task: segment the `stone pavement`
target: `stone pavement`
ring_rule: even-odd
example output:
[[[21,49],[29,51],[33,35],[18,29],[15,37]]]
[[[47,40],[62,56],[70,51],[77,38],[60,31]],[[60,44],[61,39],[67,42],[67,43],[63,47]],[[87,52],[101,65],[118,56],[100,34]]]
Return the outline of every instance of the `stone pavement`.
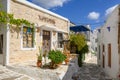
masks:
[[[16,72],[27,75],[35,79],[36,80],[62,80],[62,79],[66,72],[68,67],[69,66],[64,64],[64,63],[61,65],[56,69],[42,68],[36,67],[36,62],[34,61],[28,61],[30,62],[26,62],[21,64],[16,64],[9,66],[7,66],[7,68]]]
[[[24,63],[20,64],[16,64],[9,66],[7,66],[7,68],[16,72],[27,75],[35,79],[36,80],[72,80],[71,76],[72,76],[75,71],[77,71],[78,67],[76,63],[74,62],[78,61],[76,59],[78,58],[75,58],[71,60],[69,65],[65,65],[65,63],[64,63],[61,65],[56,69],[42,68],[40,68],[36,67],[36,62],[35,61],[31,61]]]
[[[59,80],[59,78],[57,74],[57,73],[49,71],[51,70],[46,69],[42,69],[35,66],[29,65],[30,66],[19,65],[15,65],[13,66],[8,66],[8,68],[16,72],[27,75],[35,79],[36,80]]]
[[[82,67],[78,69],[78,71],[73,74],[72,77],[73,80],[113,80],[108,76],[106,75],[102,69],[103,68],[101,68],[97,66],[97,61],[96,63],[97,59],[96,56],[92,56],[92,58],[89,58],[91,59],[85,61]]]
[[[107,76],[101,68],[97,66],[97,61],[96,63],[97,59],[96,56],[91,56],[87,57],[87,60],[85,60],[83,67],[79,68],[77,64],[78,64],[77,62],[77,58],[70,59],[72,60],[70,61],[69,65],[65,65],[64,63],[57,68],[57,69],[41,68],[36,67],[36,62],[34,61],[30,61],[25,63],[12,65],[11,66],[7,66],[8,69],[5,68],[7,67],[0,66],[0,80],[112,80],[111,78]],[[9,69],[11,70],[8,70]]]
[[[0,80],[35,80],[30,77],[26,75],[20,74],[12,71],[3,66],[0,65]]]

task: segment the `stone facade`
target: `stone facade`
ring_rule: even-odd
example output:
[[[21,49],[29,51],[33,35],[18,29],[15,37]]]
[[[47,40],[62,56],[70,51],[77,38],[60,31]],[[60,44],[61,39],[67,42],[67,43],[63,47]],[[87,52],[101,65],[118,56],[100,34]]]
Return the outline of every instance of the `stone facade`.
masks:
[[[46,13],[43,11],[41,11],[37,9],[30,7],[15,1],[11,0],[10,1],[10,13],[14,14],[15,19],[16,18],[20,18],[20,19],[22,18],[27,20],[31,22],[36,24],[37,22],[38,27],[42,26],[43,25],[47,25],[56,27],[56,29],[64,31],[65,32],[61,32],[64,33],[64,37],[67,38],[68,34],[69,21],[62,19],[50,14]],[[10,32],[10,56],[9,54],[10,58],[9,57],[10,61],[10,65],[11,64],[17,63],[24,62],[32,60],[37,60],[37,55],[35,54],[39,53],[39,51],[38,47],[41,46],[42,42],[40,35],[40,32],[35,32],[35,39],[36,39],[35,43],[36,49],[32,50],[33,49],[29,50],[22,50],[21,47],[21,39],[22,35],[19,31],[19,33],[14,32]],[[57,36],[54,36],[53,34],[53,30],[49,32],[51,32],[51,36],[53,39],[54,37],[56,41],[57,40]],[[42,20],[40,19],[41,17],[44,18],[48,19],[46,20]],[[54,49],[55,48],[51,43],[51,49]],[[56,30],[55,32],[57,32]]]
[[[61,19],[49,14],[39,10],[29,7],[23,4],[21,4],[17,2],[15,2],[11,0],[11,4],[10,9],[11,13],[13,13],[16,18],[22,18],[30,21],[31,22],[36,23],[40,26],[48,24],[48,25],[53,26],[54,26],[67,32],[68,32],[68,26],[67,28],[68,24],[68,21]],[[46,17],[55,21],[55,24],[54,25],[50,23],[47,23],[43,21],[40,21],[39,16],[39,15],[43,17]]]

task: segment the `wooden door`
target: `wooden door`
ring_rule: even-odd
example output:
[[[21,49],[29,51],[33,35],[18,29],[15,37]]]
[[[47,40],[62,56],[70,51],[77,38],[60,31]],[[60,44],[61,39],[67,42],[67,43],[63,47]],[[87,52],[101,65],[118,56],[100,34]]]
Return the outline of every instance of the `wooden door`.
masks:
[[[3,34],[1,34],[0,37],[0,64],[3,64]]]
[[[43,30],[43,54],[46,55],[47,55],[50,50],[50,31]]]
[[[103,62],[103,69],[105,66],[105,53],[104,55],[105,51],[105,46],[103,44],[102,56],[103,54],[102,58],[103,56],[102,64]]]
[[[108,44],[108,66],[111,67],[111,44]]]

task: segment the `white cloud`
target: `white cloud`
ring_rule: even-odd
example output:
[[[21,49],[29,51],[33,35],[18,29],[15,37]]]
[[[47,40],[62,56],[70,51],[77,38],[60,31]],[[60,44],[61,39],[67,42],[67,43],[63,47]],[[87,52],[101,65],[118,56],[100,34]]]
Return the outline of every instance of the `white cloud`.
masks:
[[[114,5],[116,6],[113,6],[107,9],[105,14],[106,16],[110,14],[118,5]]]
[[[99,18],[100,14],[97,12],[91,12],[88,14],[88,18],[92,20],[97,20]]]
[[[48,9],[56,7],[62,7],[64,3],[66,3],[71,0],[31,0],[31,2],[36,3],[34,4],[40,5],[40,6]]]

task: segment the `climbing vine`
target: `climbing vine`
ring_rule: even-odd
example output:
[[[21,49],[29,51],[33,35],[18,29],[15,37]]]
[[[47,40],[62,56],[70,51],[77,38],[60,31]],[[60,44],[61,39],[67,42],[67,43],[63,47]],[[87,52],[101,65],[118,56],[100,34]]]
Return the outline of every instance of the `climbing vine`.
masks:
[[[10,24],[12,27],[12,25],[16,25],[18,27],[22,25],[23,24],[27,26],[34,26],[34,23],[30,23],[28,20],[22,19],[18,19],[14,18],[14,15],[12,14],[7,13],[3,11],[0,11],[0,23],[6,24]]]
[[[14,18],[14,15],[12,14],[7,13],[3,11],[0,11],[0,24],[8,24],[9,26],[10,31],[12,31],[13,33],[13,31],[17,33],[17,39],[19,37],[19,33],[21,29],[20,26],[23,25],[27,26],[28,27],[32,27],[34,29],[33,32],[35,30],[34,25],[34,23],[30,23],[28,20],[22,19],[18,19]]]

